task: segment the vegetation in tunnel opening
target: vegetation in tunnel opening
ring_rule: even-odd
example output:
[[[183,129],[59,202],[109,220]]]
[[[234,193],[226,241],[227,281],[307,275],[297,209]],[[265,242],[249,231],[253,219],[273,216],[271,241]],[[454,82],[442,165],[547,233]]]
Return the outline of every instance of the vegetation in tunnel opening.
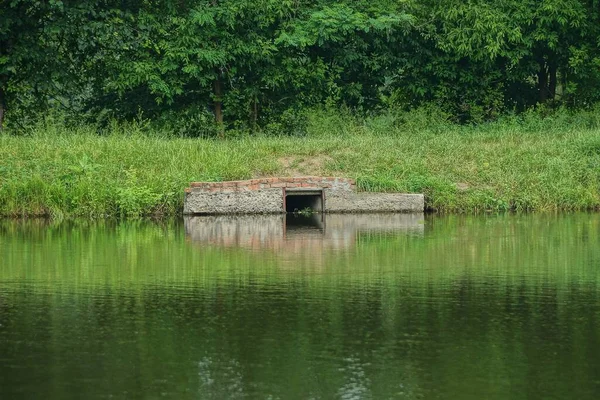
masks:
[[[303,216],[310,216],[318,213],[317,211],[310,207],[305,207],[301,209],[294,209],[292,213],[296,215]]]

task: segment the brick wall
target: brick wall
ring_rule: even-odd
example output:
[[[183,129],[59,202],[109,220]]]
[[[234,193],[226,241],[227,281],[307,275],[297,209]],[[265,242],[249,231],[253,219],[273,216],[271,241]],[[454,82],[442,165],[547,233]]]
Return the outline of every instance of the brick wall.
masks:
[[[352,179],[333,177],[324,177],[309,176],[305,177],[282,177],[264,178],[236,181],[214,182],[192,182],[189,188],[185,191],[189,193],[193,192],[241,192],[275,188],[298,189],[333,189],[355,191],[356,187],[355,181]]]

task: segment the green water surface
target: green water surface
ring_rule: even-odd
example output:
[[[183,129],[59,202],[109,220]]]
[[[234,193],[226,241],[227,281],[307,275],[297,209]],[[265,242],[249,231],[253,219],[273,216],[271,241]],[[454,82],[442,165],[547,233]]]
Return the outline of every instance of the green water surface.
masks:
[[[318,216],[306,221],[280,217],[197,219],[161,222],[84,222],[0,221],[0,399],[236,399],[600,399],[600,214],[564,215],[446,216],[376,217],[340,216],[322,220]]]

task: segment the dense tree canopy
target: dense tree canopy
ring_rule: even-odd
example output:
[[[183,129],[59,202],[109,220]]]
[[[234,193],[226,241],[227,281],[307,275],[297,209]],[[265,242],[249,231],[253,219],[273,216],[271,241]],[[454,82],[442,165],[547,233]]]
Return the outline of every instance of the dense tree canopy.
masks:
[[[389,107],[408,109],[432,102],[460,122],[474,122],[492,119],[505,112],[519,111],[543,103],[584,108],[600,100],[600,0],[260,0],[136,0],[0,0],[0,127],[4,120],[19,125],[23,117],[55,106],[74,116],[96,119],[129,119],[141,113],[156,121],[183,120],[197,124],[190,130],[217,133],[227,125],[255,129],[271,122],[293,117],[300,109],[325,105],[343,105],[367,112]]]

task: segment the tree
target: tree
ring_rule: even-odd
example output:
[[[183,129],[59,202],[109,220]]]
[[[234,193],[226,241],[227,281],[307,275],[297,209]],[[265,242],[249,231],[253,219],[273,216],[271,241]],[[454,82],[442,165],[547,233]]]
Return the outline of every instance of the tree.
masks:
[[[41,109],[52,103],[66,107],[70,107],[90,91],[90,85],[99,74],[96,62],[100,59],[117,53],[116,48],[106,52],[104,43],[115,43],[114,36],[106,39],[106,32],[112,32],[116,18],[122,14],[118,6],[122,6],[126,2],[103,0],[50,0],[46,1],[24,0],[2,0],[0,4],[0,127],[2,127],[7,110],[10,104],[17,108],[26,106]]]
[[[38,85],[43,84],[42,76],[48,72],[46,61],[51,59],[46,39],[46,35],[53,21],[62,10],[62,4],[56,1],[42,2],[37,2],[26,0],[5,0],[0,3],[0,129],[2,129],[6,112],[12,91],[25,90],[33,91],[36,95],[39,91]]]
[[[326,104],[343,105],[367,112],[390,106],[406,109],[433,102],[462,122],[475,122],[496,118],[503,110],[520,110],[545,102],[583,106],[600,100],[600,0],[403,0],[262,0],[140,0],[0,0],[0,128],[9,110],[13,116],[17,110],[45,110],[49,107],[60,107],[80,120],[82,115],[104,115],[120,119],[135,118],[142,109],[145,117],[158,121],[166,115],[212,116],[222,134],[226,125],[255,128],[305,108]]]

